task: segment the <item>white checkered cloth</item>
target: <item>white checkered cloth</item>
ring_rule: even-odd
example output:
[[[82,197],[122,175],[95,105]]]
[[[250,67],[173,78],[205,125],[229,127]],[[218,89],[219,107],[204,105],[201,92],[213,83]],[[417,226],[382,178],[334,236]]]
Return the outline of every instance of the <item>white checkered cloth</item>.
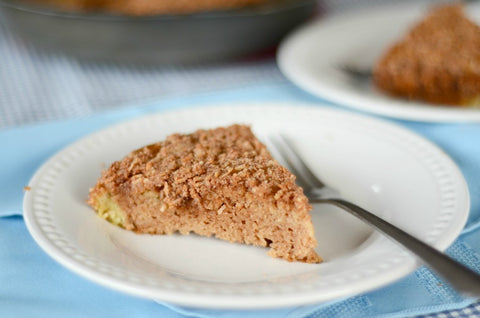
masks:
[[[252,61],[241,61],[204,66],[148,68],[131,65],[109,65],[81,62],[61,55],[47,54],[29,46],[9,33],[5,26],[0,25],[0,128],[15,126],[42,121],[83,116],[103,109],[181,95],[241,86],[258,82],[286,81],[277,68],[273,57]]]
[[[449,311],[438,313],[426,315],[418,317],[419,318],[476,318],[480,317],[480,302],[471,305],[463,309]]]

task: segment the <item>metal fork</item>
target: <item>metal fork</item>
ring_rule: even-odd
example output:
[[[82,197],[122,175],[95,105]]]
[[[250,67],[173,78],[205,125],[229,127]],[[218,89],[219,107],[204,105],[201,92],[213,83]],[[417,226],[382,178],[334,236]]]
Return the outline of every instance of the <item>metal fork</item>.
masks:
[[[372,77],[372,69],[364,67],[355,66],[352,64],[342,64],[337,66],[337,69],[342,72],[346,74],[351,78],[355,80],[362,81],[370,80]]]
[[[304,192],[312,204],[319,203],[327,203],[341,208],[359,218],[368,224],[402,245],[424,262],[423,263],[435,271],[446,280],[458,291],[467,296],[476,298],[480,297],[480,275],[450,257],[409,234],[370,212],[356,205],[341,198],[338,191],[329,187],[316,177],[297,152],[285,136],[280,136],[271,140],[275,148],[283,158],[289,169],[293,172],[296,177],[297,184],[303,188]]]

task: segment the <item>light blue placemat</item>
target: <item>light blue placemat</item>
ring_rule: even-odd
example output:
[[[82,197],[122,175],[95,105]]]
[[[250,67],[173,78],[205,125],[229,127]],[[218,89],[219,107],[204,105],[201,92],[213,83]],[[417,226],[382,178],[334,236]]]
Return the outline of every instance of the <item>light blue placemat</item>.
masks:
[[[72,142],[92,132],[117,122],[156,111],[171,110],[187,107],[198,107],[209,104],[268,101],[320,102],[286,82],[279,82],[177,98],[147,105],[118,109],[78,119],[52,122],[0,131],[0,144],[3,150],[0,162],[0,215],[4,216],[0,221],[0,308],[0,317],[53,317],[80,316],[103,317],[110,315],[117,317],[175,317],[180,314],[204,317],[372,317],[402,317],[455,308],[462,308],[473,301],[463,298],[427,269],[423,268],[396,283],[372,292],[327,304],[269,311],[217,311],[175,307],[124,295],[97,285],[69,272],[46,256],[36,245],[27,232],[21,217],[23,188],[37,168],[58,150]],[[478,227],[480,212],[480,148],[478,142],[480,135],[480,126],[475,124],[431,124],[396,121],[395,122],[424,136],[443,148],[457,163],[467,179],[472,198],[472,208],[466,231],[449,249],[451,256],[480,272],[480,231]]]

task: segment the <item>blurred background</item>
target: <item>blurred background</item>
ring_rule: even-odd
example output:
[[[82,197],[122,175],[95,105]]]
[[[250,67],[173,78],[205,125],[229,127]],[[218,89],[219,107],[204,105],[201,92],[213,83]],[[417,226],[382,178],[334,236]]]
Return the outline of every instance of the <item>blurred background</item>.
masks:
[[[86,4],[109,2],[104,0],[0,0],[0,128],[9,127],[47,120],[84,116],[100,110],[156,100],[173,96],[251,85],[257,83],[287,81],[276,66],[275,55],[278,43],[292,30],[309,21],[342,11],[384,4],[395,0],[268,0],[264,3],[242,7],[209,11],[166,14],[147,14],[148,6],[143,12],[131,14],[123,12],[103,12],[99,9],[85,12],[75,2]]]

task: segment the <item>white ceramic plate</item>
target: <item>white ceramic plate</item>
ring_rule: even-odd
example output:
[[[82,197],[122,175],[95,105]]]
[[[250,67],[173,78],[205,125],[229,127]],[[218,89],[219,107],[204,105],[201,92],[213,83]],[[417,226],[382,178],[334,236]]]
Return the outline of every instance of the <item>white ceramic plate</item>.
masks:
[[[352,78],[340,70],[339,66],[347,64],[354,65],[361,69],[370,69],[383,52],[397,39],[403,35],[414,23],[420,19],[427,10],[424,5],[410,3],[406,5],[386,5],[368,9],[355,11],[318,20],[300,29],[285,39],[280,47],[277,59],[281,71],[293,82],[310,93],[346,106],[378,114],[411,120],[448,122],[463,121],[480,121],[480,109],[438,106],[389,97],[375,89],[370,80],[359,81]],[[469,6],[467,11],[474,20],[480,18],[480,5]]]
[[[73,271],[100,284],[134,295],[187,306],[218,308],[269,308],[321,302],[362,292],[393,282],[414,270],[418,265],[414,258],[393,243],[342,211],[327,205],[317,205],[312,213],[319,245],[317,251],[326,261],[321,264],[292,263],[267,256],[264,248],[240,245],[194,235],[184,236],[177,235],[169,236],[138,235],[114,226],[96,216],[85,202],[89,189],[100,175],[102,168],[137,148],[162,139],[173,132],[191,132],[196,129],[239,123],[250,124],[260,137],[280,131],[290,137],[317,174],[341,191],[346,197],[373,211],[402,228],[441,249],[448,247],[458,235],[465,224],[469,209],[469,197],[466,184],[458,168],[446,154],[424,139],[406,130],[388,123],[323,107],[293,104],[251,104],[201,107],[152,115],[117,125],[80,140],[58,153],[42,166],[31,180],[24,201],[24,216],[31,235],[50,256]]]

